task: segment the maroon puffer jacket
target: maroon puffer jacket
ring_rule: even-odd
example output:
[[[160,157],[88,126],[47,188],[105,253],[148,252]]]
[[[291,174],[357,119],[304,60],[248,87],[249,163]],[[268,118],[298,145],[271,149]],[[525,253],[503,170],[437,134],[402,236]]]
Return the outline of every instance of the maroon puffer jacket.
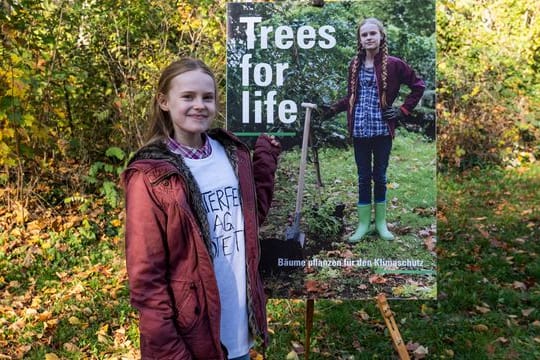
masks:
[[[126,196],[126,255],[131,303],[140,313],[139,323],[142,359],[224,359],[225,355],[220,342],[220,307],[219,294],[211,257],[208,226],[198,187],[188,168],[180,157],[169,152],[164,144],[153,144],[139,150],[122,175]],[[245,228],[249,318],[250,331],[267,342],[266,303],[262,282],[258,270],[260,255],[258,235],[259,225],[265,219],[271,204],[279,149],[271,145],[267,138],[261,137],[256,143],[252,162],[248,148],[231,134],[216,128],[207,134],[223,144],[239,179]]]

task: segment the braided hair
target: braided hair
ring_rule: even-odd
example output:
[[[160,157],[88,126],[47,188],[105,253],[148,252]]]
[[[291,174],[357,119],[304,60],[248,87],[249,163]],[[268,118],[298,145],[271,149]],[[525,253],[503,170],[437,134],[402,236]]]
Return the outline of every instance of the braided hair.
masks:
[[[378,28],[381,35],[380,51],[382,52],[382,87],[381,106],[383,109],[388,106],[386,96],[388,80],[387,82],[388,74],[387,68],[388,58],[388,47],[386,39],[387,35],[383,25],[381,21],[375,18],[365,18],[359,25],[357,29],[357,53],[353,60],[351,77],[352,87],[355,90],[349,100],[351,109],[353,108],[356,96],[355,94],[358,87],[358,71],[361,64],[365,61],[366,51],[361,44],[361,40],[360,31],[363,25],[370,23],[371,24],[375,24]]]

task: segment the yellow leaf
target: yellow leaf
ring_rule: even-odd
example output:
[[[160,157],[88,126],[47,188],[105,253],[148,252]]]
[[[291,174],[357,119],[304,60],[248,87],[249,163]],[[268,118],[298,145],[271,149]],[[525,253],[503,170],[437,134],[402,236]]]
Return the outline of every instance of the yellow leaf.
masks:
[[[100,328],[97,332],[97,334],[107,335],[109,327],[109,325],[107,324],[105,324],[100,327]]]
[[[56,354],[52,353],[49,353],[45,355],[45,360],[60,360],[60,359]]]
[[[287,360],[299,360],[298,354],[293,350],[287,354],[286,359]]]
[[[21,237],[22,234],[20,230],[21,229],[15,228],[14,227],[10,233],[10,235],[11,235],[15,237]]]
[[[38,307],[41,305],[41,298],[38,296],[37,296],[32,299],[31,307],[37,308]]]
[[[16,54],[15,53],[11,53],[10,56],[12,64],[13,63],[17,63],[19,62],[21,58]]]
[[[69,318],[68,321],[71,325],[76,325],[80,324],[80,320],[77,317],[73,316]]]
[[[397,189],[401,186],[397,183],[393,182],[388,184],[387,183],[387,187],[391,189]]]
[[[262,355],[255,350],[251,349],[249,353],[250,357],[251,360],[262,360],[264,359]]]

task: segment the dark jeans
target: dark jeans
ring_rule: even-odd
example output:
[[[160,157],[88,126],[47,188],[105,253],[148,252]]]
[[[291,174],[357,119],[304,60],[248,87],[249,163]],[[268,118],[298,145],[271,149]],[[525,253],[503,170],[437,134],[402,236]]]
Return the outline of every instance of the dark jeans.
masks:
[[[370,138],[353,138],[355,158],[358,174],[358,188],[359,196],[358,205],[372,204],[372,182],[374,183],[373,192],[375,202],[377,203],[386,201],[386,175],[392,144],[392,140],[391,136],[379,136]]]

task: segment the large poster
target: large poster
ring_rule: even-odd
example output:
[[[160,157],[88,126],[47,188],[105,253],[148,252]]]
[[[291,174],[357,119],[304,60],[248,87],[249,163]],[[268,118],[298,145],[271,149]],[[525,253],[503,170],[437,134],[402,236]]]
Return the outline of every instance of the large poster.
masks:
[[[436,298],[436,191],[435,174],[436,158],[434,101],[435,75],[435,1],[421,1],[419,7],[402,9],[400,1],[371,2],[315,2],[228,3],[227,56],[227,128],[250,144],[261,133],[273,134],[281,141],[284,150],[279,163],[273,206],[261,231],[261,267],[270,296],[276,298],[372,298],[383,292],[388,298],[431,299]],[[359,180],[360,173],[352,139],[348,128],[347,111],[339,111],[337,104],[346,97],[350,83],[349,64],[359,50],[357,30],[361,20],[374,17],[383,23],[388,55],[402,59],[426,85],[423,95],[413,111],[398,118],[386,174],[385,222],[392,239],[385,237],[379,226],[381,217],[375,204],[369,207],[369,229],[361,239],[354,239],[360,220]],[[403,84],[392,105],[397,109],[406,102],[411,89]],[[365,81],[358,71],[358,81]]]

